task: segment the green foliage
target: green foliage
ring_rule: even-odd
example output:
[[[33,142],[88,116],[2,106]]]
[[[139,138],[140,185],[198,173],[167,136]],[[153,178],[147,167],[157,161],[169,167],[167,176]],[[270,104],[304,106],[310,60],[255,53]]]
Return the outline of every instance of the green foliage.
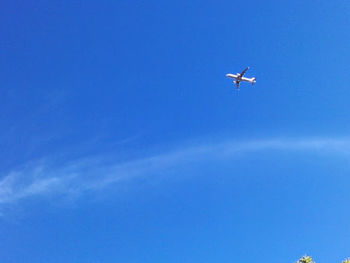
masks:
[[[297,263],[315,263],[315,262],[312,258],[312,257],[305,255],[300,259],[299,259]],[[350,262],[345,262],[348,263]]]
[[[315,263],[315,262],[312,258],[312,257],[306,255],[305,254],[302,258],[297,261],[297,263]],[[350,258],[343,260],[342,263],[350,263]]]

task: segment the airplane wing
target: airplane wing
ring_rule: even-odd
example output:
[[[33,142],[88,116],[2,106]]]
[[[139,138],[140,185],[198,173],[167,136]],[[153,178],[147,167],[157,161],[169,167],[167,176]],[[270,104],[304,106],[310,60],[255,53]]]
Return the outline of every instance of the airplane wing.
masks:
[[[243,76],[249,68],[248,66],[246,69],[244,69],[240,75],[242,78]]]
[[[236,88],[239,89],[240,82],[238,81],[234,82],[236,83]]]

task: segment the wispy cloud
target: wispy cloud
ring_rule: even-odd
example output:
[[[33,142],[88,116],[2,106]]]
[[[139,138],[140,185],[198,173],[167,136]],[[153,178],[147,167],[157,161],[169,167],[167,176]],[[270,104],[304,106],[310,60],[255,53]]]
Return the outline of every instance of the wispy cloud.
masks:
[[[136,177],[154,175],[166,171],[170,168],[182,166],[189,163],[198,162],[209,159],[231,158],[233,156],[237,157],[240,153],[254,152],[266,150],[291,151],[314,151],[319,153],[350,155],[350,139],[344,138],[333,139],[331,138],[307,138],[305,139],[275,139],[246,141],[242,142],[232,141],[225,141],[209,144],[205,143],[194,146],[182,146],[181,148],[156,155],[121,163],[115,163],[111,161],[111,157],[101,156],[97,156],[76,160],[72,160],[68,163],[59,165],[55,164],[53,160],[46,160],[30,164],[21,169],[17,169],[2,176],[0,183],[0,208],[26,199],[39,197],[81,195],[87,192],[96,192],[107,187],[126,180],[131,180]]]

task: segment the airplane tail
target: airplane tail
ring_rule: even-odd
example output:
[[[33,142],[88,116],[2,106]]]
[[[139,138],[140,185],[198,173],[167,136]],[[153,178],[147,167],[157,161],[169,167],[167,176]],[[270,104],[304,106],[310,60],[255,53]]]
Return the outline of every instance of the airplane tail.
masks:
[[[256,78],[254,76],[252,79],[252,84],[253,86],[255,82],[256,84]]]

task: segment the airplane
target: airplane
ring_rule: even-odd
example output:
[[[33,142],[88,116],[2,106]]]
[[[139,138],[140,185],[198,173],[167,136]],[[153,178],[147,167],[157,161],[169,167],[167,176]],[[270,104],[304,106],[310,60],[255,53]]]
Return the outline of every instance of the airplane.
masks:
[[[227,77],[235,79],[235,80],[232,82],[236,84],[236,89],[239,90],[239,86],[241,81],[244,81],[249,82],[253,85],[256,81],[256,77],[250,78],[243,77],[246,72],[249,68],[248,66],[247,68],[242,71],[242,73],[232,74],[226,74]]]

